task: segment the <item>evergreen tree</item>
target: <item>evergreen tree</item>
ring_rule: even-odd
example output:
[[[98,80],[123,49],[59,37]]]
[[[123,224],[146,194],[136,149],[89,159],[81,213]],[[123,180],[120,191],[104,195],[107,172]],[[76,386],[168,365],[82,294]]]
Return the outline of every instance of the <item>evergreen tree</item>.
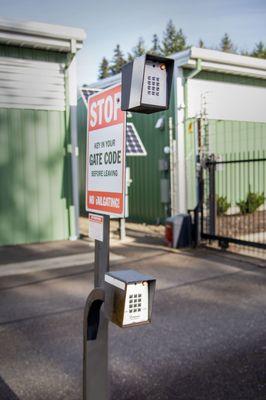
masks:
[[[187,45],[186,43],[186,39],[181,28],[177,31],[174,25],[172,20],[170,20],[166,26],[166,30],[163,35],[162,47],[161,49],[163,54],[166,56],[170,55],[177,52],[185,49]]]
[[[114,53],[111,66],[110,65],[110,69],[113,76],[114,75],[120,72],[121,72],[122,67],[126,62],[126,60],[124,58],[123,52],[122,52],[119,44],[118,43],[114,50]]]
[[[128,53],[128,57],[127,61],[130,62],[134,60],[137,57],[144,55],[146,53],[144,40],[143,39],[141,36],[138,40],[137,45],[132,49],[132,53]]]
[[[221,40],[220,45],[220,50],[224,52],[231,53],[235,53],[236,51],[236,49],[231,40],[228,34],[226,33],[225,33]]]
[[[240,54],[244,56],[250,56],[250,54],[248,50],[244,49],[242,50],[241,50]]]
[[[130,53],[128,53],[127,63],[128,62],[132,62],[134,60],[134,56]]]
[[[177,33],[177,51],[181,51],[185,49],[187,47],[186,38],[182,30],[183,29],[179,29],[179,31]]]
[[[266,59],[266,47],[262,41],[260,41],[260,42],[256,44],[254,49],[252,53],[251,52],[251,56],[259,58]]]
[[[199,39],[198,46],[200,48],[205,48],[205,45],[202,39]]]
[[[149,49],[149,53],[156,55],[160,55],[161,54],[160,49],[159,38],[157,34],[154,34],[152,40],[152,46],[150,50]]]
[[[101,62],[99,66],[98,79],[103,79],[109,76],[110,76],[110,71],[109,64],[108,60],[104,57],[103,57]]]
[[[133,49],[133,58],[141,56],[145,54],[146,53],[144,40],[143,39],[141,36],[138,40],[137,44]]]

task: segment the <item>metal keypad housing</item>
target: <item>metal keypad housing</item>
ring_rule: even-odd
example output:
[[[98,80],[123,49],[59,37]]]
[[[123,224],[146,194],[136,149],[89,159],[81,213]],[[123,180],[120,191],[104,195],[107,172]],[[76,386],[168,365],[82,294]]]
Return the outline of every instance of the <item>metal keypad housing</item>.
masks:
[[[159,62],[147,60],[145,65],[144,76],[144,80],[142,94],[142,102],[146,104],[153,104],[159,106],[165,106],[166,102],[167,81],[166,78],[166,69],[164,64]]]
[[[152,54],[148,54],[135,58],[133,61],[126,64],[122,67],[122,80],[121,103],[121,111],[137,112],[147,114],[167,110],[169,107],[174,67],[174,60],[167,57],[164,57]]]
[[[104,305],[104,313],[109,320],[121,327],[126,327],[137,326],[150,323],[151,319],[152,308],[156,281],[152,276],[143,274],[134,270],[122,270],[117,271],[111,271],[106,273],[104,279],[105,298]]]

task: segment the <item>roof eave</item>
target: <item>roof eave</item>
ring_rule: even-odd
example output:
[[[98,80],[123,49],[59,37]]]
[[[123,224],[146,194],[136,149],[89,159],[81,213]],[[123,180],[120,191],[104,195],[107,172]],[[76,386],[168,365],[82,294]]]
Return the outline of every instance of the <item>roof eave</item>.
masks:
[[[20,22],[0,19],[0,43],[11,45],[49,50],[55,50],[65,52],[69,52],[73,50],[73,43],[75,43],[76,50],[78,50],[82,47],[84,39],[86,38],[86,34],[84,30],[75,28],[55,25],[31,22]]]
[[[89,88],[93,88],[98,89],[98,88],[103,89],[115,84],[121,82],[121,73],[115,75],[102,79],[101,79],[96,82],[89,84]]]
[[[190,49],[175,54],[171,57],[175,60],[176,67],[191,68],[195,68],[197,60],[201,60],[202,64],[201,65],[203,70],[217,72],[230,73],[236,75],[243,75],[255,77],[261,79],[266,79],[266,61],[262,59],[258,59],[254,57],[243,56],[214,50],[191,47]]]

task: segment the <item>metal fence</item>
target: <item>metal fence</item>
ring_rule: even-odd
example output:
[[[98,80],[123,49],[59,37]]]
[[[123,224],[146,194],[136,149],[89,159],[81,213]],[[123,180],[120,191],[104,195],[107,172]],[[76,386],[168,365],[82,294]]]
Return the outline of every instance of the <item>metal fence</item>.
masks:
[[[262,152],[241,154],[241,159],[236,154],[232,154],[222,160],[217,158],[213,155],[207,159],[202,173],[201,204],[201,237],[204,239],[214,240],[218,241],[219,245],[224,248],[231,246],[258,249],[255,251],[266,255],[266,198],[265,194],[266,182],[266,156],[263,150]]]

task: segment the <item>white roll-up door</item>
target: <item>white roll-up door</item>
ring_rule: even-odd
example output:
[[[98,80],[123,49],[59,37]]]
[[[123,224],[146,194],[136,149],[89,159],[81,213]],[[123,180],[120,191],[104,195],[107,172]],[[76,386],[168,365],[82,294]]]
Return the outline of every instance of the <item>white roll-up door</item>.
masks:
[[[40,109],[41,110],[57,110],[61,111],[65,110],[65,65],[59,63],[20,59],[8,57],[0,57],[0,108]]]

